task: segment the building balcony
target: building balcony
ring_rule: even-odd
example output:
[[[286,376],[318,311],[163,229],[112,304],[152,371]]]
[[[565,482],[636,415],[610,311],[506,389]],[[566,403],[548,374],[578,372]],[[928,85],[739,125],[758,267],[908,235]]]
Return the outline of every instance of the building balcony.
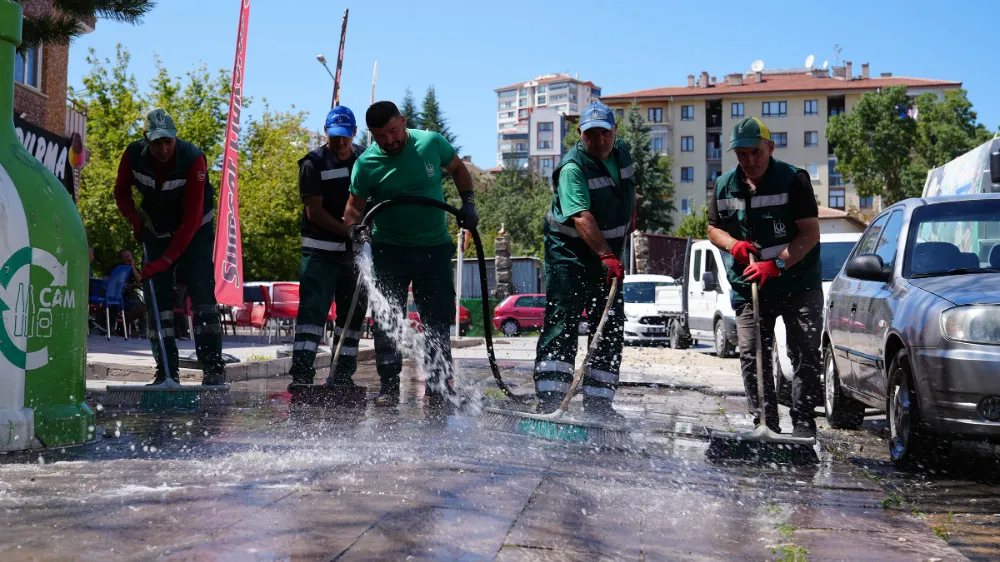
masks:
[[[840,174],[829,174],[828,179],[828,187],[841,187],[845,185],[843,178]]]
[[[718,161],[722,159],[722,153],[721,148],[715,148],[712,144],[706,148],[706,159],[709,161]]]
[[[706,129],[721,129],[722,125],[722,114],[710,114],[706,116]]]

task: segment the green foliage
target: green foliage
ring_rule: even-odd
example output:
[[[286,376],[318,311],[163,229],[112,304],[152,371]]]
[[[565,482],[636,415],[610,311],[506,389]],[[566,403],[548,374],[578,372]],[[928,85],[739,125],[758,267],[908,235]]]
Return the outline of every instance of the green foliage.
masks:
[[[78,25],[78,20],[98,17],[120,22],[134,24],[141,23],[141,18],[149,12],[156,4],[151,0],[53,0],[52,5],[59,10],[44,16],[36,17],[28,15],[24,17],[20,51],[24,52],[29,48],[45,43],[54,44],[67,44],[73,39],[83,33],[83,29]]]
[[[415,129],[421,129],[422,127],[421,114],[417,109],[415,100],[409,87],[407,87],[401,104],[399,108],[400,112],[406,119],[408,128]]]
[[[544,243],[542,231],[542,224],[552,202],[552,192],[548,183],[534,174],[505,169],[497,177],[494,183],[477,193],[477,205],[480,216],[479,230],[484,239],[484,245],[491,246],[486,255],[492,256],[495,252],[492,248],[495,235],[503,227],[511,243],[511,255],[523,255],[540,257],[544,255]]]
[[[624,121],[619,127],[618,134],[629,146],[633,162],[634,178],[637,184],[637,202],[638,206],[637,229],[644,232],[657,233],[667,233],[672,225],[672,214],[674,207],[672,200],[674,191],[670,169],[672,163],[670,158],[654,153],[651,148],[651,130],[640,110],[639,104],[634,101],[626,113]]]
[[[297,280],[299,275],[300,255],[300,225],[302,205],[298,192],[298,161],[308,143],[308,134],[304,128],[305,114],[272,111],[264,101],[264,112],[259,118],[253,118],[241,138],[240,187],[240,207],[242,231],[244,276],[246,280]]]
[[[431,86],[428,89],[423,102],[419,120],[420,125],[418,128],[425,130],[438,132],[450,142],[458,153],[462,147],[455,145],[456,135],[450,131],[444,114],[436,97],[435,87]]]
[[[684,237],[690,237],[703,240],[708,238],[707,229],[708,224],[707,215],[707,209],[704,205],[698,214],[693,214],[685,216],[681,224],[676,231],[674,235]]]
[[[565,151],[569,150],[576,146],[576,145],[580,139],[579,129],[577,124],[572,124],[564,137],[563,142],[563,146]]]

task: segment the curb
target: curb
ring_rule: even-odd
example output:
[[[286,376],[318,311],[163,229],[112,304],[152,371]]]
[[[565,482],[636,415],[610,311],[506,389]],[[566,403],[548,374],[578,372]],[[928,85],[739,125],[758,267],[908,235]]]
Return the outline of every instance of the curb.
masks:
[[[145,382],[151,380],[155,375],[155,366],[140,366],[103,362],[87,362],[86,380],[100,380]],[[228,364],[226,368],[227,381],[234,382],[261,379],[286,375],[291,366],[291,357],[263,361]],[[452,349],[471,347],[484,344],[483,338],[463,338],[459,340],[452,340]],[[179,368],[179,374],[182,381],[200,380],[203,376],[200,369]],[[332,357],[330,352],[321,352],[316,355],[314,366],[317,370],[328,368]],[[359,362],[375,360],[375,351],[372,347],[359,349],[357,358]]]

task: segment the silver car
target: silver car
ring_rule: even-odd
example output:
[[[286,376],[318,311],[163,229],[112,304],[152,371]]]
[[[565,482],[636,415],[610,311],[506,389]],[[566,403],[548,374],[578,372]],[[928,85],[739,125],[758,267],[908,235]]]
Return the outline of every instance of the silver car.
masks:
[[[834,428],[851,429],[860,427],[866,406],[886,410],[890,429],[890,455],[897,465],[915,466],[932,454],[943,452],[952,439],[1000,439],[1000,194],[910,199],[891,206],[873,220],[830,288],[824,327],[825,407],[828,421]]]

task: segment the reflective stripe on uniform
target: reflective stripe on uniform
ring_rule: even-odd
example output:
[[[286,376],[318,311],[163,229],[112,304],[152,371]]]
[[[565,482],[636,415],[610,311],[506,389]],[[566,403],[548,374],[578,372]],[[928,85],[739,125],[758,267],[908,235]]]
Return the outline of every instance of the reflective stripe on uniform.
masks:
[[[745,202],[740,199],[727,199],[723,198],[717,200],[717,208],[719,211],[728,210],[745,210]]]
[[[632,166],[631,164],[620,170],[620,177],[623,179],[627,179],[632,177],[634,174],[633,164]]]
[[[559,392],[564,394],[568,392],[570,388],[571,384],[562,381],[550,380],[541,380],[537,382],[536,389],[537,392]]]
[[[348,329],[346,332],[346,338],[351,339],[361,339],[361,332],[358,330],[354,330]],[[335,327],[335,335],[339,336],[345,332],[341,327]]]
[[[331,251],[346,251],[346,243],[340,242],[326,241],[303,237],[302,240],[302,248],[310,248]]]
[[[546,219],[550,226],[559,232],[570,237],[579,238],[579,233],[575,228],[564,225],[558,222],[550,213],[546,218]],[[607,239],[623,237],[627,231],[628,225],[624,225],[613,229],[605,230],[601,231],[602,236]]]
[[[763,248],[760,252],[762,260],[768,260],[776,258],[780,253],[788,247],[788,243],[783,245],[774,246]]]
[[[570,374],[574,374],[574,366],[569,363],[558,361],[544,360],[537,362],[535,370],[537,372],[558,372]]]
[[[174,328],[165,328],[161,330],[163,337],[168,338],[166,337],[174,338]],[[150,340],[157,341],[156,334],[157,336],[157,331],[154,329],[150,329],[149,334]]]
[[[613,399],[615,394],[615,390],[607,388],[584,385],[583,388],[583,392],[585,396],[598,397],[600,398]]]
[[[174,312],[170,310],[165,310],[167,311],[160,311],[160,317],[161,321],[172,321],[174,318]]]
[[[177,179],[175,180],[170,180],[166,181],[162,184],[161,191],[167,191],[172,190],[186,185],[186,179]]]
[[[348,168],[345,167],[341,168],[332,169],[328,170],[324,170],[320,172],[320,179],[325,180],[349,177],[349,172]]]
[[[594,178],[588,180],[588,188],[591,190],[599,189],[607,187],[611,187],[615,185],[611,177],[604,176],[606,177]]]
[[[349,346],[344,346],[341,350],[341,356],[346,357],[356,357],[358,354],[359,348],[356,346],[347,347]]]
[[[751,198],[751,208],[758,208],[784,205],[788,203],[788,193],[768,195],[755,196]]]
[[[203,226],[212,222],[214,218],[214,209],[213,209],[203,216],[203,218],[201,224]]]
[[[314,352],[318,350],[318,342],[310,341],[298,341],[293,344],[293,351],[302,350]]]
[[[134,170],[133,169],[132,173],[134,177],[138,182],[150,187],[155,187],[155,182],[154,178]]]
[[[295,328],[295,334],[305,334],[317,336],[322,336],[324,332],[324,328],[322,326],[314,325],[302,324],[298,324]]]
[[[376,365],[392,365],[399,364],[403,361],[401,355],[391,354],[393,355],[384,356],[376,355]]]
[[[613,384],[617,382],[618,378],[616,374],[606,371],[599,370],[590,368],[586,371],[584,375],[585,380],[587,378],[599,381],[605,383]]]

